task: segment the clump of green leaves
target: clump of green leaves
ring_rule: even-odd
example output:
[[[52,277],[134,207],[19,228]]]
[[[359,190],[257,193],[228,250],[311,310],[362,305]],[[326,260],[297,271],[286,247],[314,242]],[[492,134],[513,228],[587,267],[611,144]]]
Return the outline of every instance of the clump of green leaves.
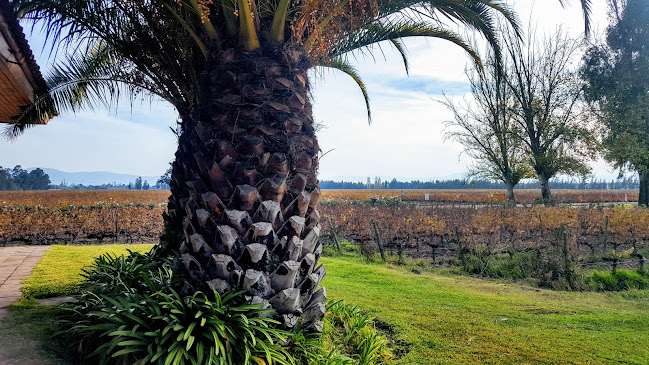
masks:
[[[149,253],[143,254],[139,252],[128,250],[128,255],[122,255],[118,256],[111,253],[106,253],[96,258],[92,266],[82,269],[82,276],[85,280],[82,286],[84,290],[97,294],[104,294],[112,296],[122,291],[126,291],[134,293],[142,290],[151,289],[147,285],[147,280],[150,280],[153,273],[170,266],[171,262],[170,258],[155,258]],[[160,284],[168,284],[168,281]],[[167,278],[171,280],[171,275]]]
[[[183,297],[170,288],[167,293],[135,294],[114,299],[103,294],[97,301],[104,304],[101,308],[85,313],[84,319],[76,323],[74,330],[93,342],[99,344],[89,356],[98,360],[100,364],[119,363],[158,364],[239,364],[262,363],[291,364],[290,355],[278,344],[287,337],[285,332],[272,328],[276,321],[262,316],[266,311],[258,305],[234,304],[242,293],[231,293],[222,297],[217,292],[209,294],[198,292],[189,297]]]
[[[72,308],[65,322],[68,331],[77,338],[79,351],[94,362],[106,364],[291,364],[294,360],[280,344],[291,334],[275,328],[278,322],[271,318],[270,309],[262,309],[260,304],[249,304],[242,292],[232,292],[222,296],[217,292],[204,293],[199,291],[190,296],[183,296],[172,288],[173,274],[170,268],[171,260],[163,257],[132,253],[128,256],[103,255],[96,259],[92,267],[83,272],[86,279],[84,290]]]
[[[292,334],[293,340],[291,350],[299,364],[308,365],[361,365],[382,364],[392,358],[392,353],[388,346],[388,339],[375,328],[374,319],[370,316],[362,313],[358,307],[346,304],[342,301],[330,301],[327,306],[327,313],[324,319],[324,325],[322,336],[316,336],[303,333],[299,328]]]
[[[335,328],[339,328],[342,332],[342,346],[349,348],[352,355],[361,365],[377,364],[382,363],[390,359],[392,355],[388,347],[388,340],[385,336],[380,334],[374,325],[374,321],[373,317],[362,313],[358,307],[346,304],[341,301],[334,301],[328,304],[329,319]]]
[[[639,271],[619,269],[611,272],[593,271],[591,275],[588,279],[588,285],[590,289],[600,291],[615,291],[635,289],[645,289],[649,288],[649,274],[643,271]]]

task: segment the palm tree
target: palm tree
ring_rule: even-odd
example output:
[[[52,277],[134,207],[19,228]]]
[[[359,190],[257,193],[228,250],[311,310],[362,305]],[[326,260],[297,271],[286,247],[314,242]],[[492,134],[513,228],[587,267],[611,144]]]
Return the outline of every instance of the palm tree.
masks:
[[[176,272],[183,280],[183,293],[214,289],[220,292],[243,288],[251,301],[273,307],[283,327],[293,328],[301,317],[305,329],[321,330],[326,292],[319,285],[326,272],[318,260],[322,251],[318,207],[320,192],[317,175],[319,146],[315,135],[307,71],[316,65],[337,69],[352,77],[361,88],[368,104],[367,92],[356,70],[345,60],[350,51],[370,49],[377,42],[388,41],[405,57],[402,39],[409,37],[445,38],[463,48],[479,63],[476,53],[456,34],[447,29],[445,22],[461,23],[481,33],[495,45],[495,19],[502,16],[517,28],[517,20],[508,7],[495,0],[171,0],[14,0],[13,4],[18,16],[42,23],[49,39],[69,50],[69,57],[48,75],[51,99],[44,99],[25,112],[13,131],[18,132],[34,120],[55,110],[65,112],[113,102],[124,93],[132,97],[155,95],[171,103],[180,114],[179,143],[172,169],[164,245],[181,253]]]

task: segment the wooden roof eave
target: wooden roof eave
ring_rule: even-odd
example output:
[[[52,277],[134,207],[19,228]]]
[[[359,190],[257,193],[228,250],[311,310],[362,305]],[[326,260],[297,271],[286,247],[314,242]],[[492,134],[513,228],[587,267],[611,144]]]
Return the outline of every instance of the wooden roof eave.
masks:
[[[34,59],[33,54],[28,44],[22,29],[9,2],[5,0],[0,0],[0,123],[16,123],[18,117],[24,110],[32,105],[36,98],[48,92],[47,86]],[[45,115],[37,118],[30,118],[30,124],[47,124],[51,116]]]

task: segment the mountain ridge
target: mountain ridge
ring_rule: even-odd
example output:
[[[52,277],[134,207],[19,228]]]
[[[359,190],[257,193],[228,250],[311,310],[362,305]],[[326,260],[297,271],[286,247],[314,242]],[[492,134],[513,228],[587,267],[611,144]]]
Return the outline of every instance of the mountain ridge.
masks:
[[[69,185],[93,185],[114,184],[127,184],[133,182],[139,177],[141,177],[143,182],[148,181],[150,185],[154,185],[160,176],[150,176],[127,174],[117,173],[106,171],[69,172],[63,171],[57,169],[42,167],[37,167],[44,171],[50,178],[51,184],[56,185],[64,184]],[[36,168],[27,168],[28,172]]]

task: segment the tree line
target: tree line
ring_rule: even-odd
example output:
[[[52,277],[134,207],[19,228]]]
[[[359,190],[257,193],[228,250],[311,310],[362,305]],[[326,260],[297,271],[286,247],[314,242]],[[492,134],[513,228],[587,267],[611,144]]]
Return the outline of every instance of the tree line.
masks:
[[[490,48],[483,58],[483,65],[467,71],[473,99],[461,101],[446,99],[443,103],[453,112],[453,119],[447,122],[446,137],[465,145],[465,152],[475,161],[468,174],[474,178],[501,181],[508,191],[508,201],[515,201],[514,188],[525,178],[536,178],[546,204],[552,201],[550,179],[559,175],[586,176],[591,172],[587,162],[600,155],[622,172],[633,172],[639,174],[640,206],[649,204],[649,77],[646,72],[649,67],[649,0],[608,0],[611,17],[604,41],[597,40],[585,46],[582,41],[570,38],[560,28],[549,36],[537,37],[531,29],[526,39],[520,39],[517,33],[503,28],[501,39],[502,49]]]
[[[0,167],[0,190],[47,190],[50,184],[49,176],[41,169],[37,168],[29,172],[23,169],[20,165],[16,165],[13,169]]]
[[[324,180],[320,182],[322,189],[428,189],[434,190],[453,189],[505,189],[506,187],[502,181],[481,179],[460,179],[444,180],[422,181],[418,180],[408,181],[400,181],[393,179],[394,180],[382,182],[378,187],[375,183],[368,184],[360,182]],[[639,180],[634,177],[625,177],[621,179],[607,181],[600,179],[553,179],[549,181],[549,186],[553,189],[598,190],[634,190],[639,188]],[[517,189],[540,189],[540,183],[537,181],[520,182],[516,186]]]

